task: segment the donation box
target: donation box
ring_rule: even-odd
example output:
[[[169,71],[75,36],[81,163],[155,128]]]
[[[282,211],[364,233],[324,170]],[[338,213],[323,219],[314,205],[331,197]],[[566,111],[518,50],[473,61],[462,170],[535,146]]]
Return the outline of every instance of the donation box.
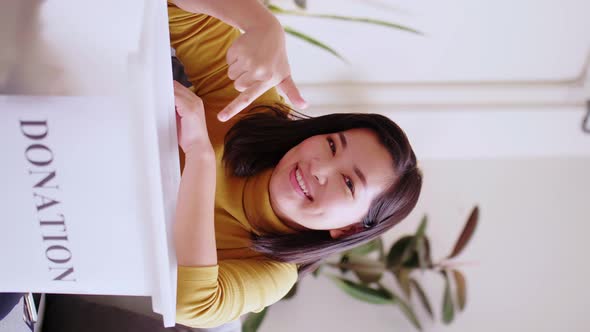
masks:
[[[47,0],[39,12],[49,17],[59,15],[59,6],[71,5],[57,21],[67,21],[71,33],[60,35],[59,28],[53,28],[53,35],[40,37],[53,40],[55,67],[62,76],[56,84],[63,84],[65,93],[0,92],[0,212],[0,292],[21,292],[151,296],[154,310],[163,315],[165,326],[173,326],[175,322],[176,282],[176,262],[172,240],[172,225],[180,176],[169,47],[166,3],[134,1],[132,5],[109,1],[88,6],[117,8],[114,15],[124,16],[130,28],[116,33],[107,29],[109,19],[88,15],[78,17],[75,11],[90,11],[73,1],[55,1]],[[76,16],[82,29],[94,25],[99,37],[76,40]],[[86,58],[59,62],[72,54],[67,47],[84,52],[84,42],[93,49]],[[82,60],[95,65],[79,66]],[[114,17],[115,24],[121,25],[120,17]],[[113,35],[113,42],[109,44],[109,33]],[[20,82],[22,90],[29,86]]]

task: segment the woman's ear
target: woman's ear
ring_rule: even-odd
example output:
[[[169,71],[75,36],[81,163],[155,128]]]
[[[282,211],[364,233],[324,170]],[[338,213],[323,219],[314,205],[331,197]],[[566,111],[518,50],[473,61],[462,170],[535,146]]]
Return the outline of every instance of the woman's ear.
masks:
[[[348,226],[337,229],[330,230],[330,235],[332,239],[338,239],[355,233],[361,230],[362,230],[362,226],[359,225],[361,224],[353,224]]]

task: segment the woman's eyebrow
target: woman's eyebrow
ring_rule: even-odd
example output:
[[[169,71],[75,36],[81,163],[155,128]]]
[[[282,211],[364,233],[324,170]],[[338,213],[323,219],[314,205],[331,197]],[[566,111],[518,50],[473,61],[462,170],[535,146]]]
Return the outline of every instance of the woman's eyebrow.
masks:
[[[366,190],[367,184],[366,179],[364,175],[356,165],[353,166],[354,171],[356,174],[360,179],[362,183]],[[342,148],[342,150],[345,150],[347,146],[347,140],[345,135],[341,132],[339,132],[338,135]]]
[[[354,166],[354,171],[356,174],[360,179],[362,183],[366,190],[367,182],[366,184],[366,179],[364,175],[360,170],[358,167]]]
[[[342,132],[339,132],[338,135],[340,139],[341,143],[341,144],[344,150],[347,146],[347,140],[345,136]]]

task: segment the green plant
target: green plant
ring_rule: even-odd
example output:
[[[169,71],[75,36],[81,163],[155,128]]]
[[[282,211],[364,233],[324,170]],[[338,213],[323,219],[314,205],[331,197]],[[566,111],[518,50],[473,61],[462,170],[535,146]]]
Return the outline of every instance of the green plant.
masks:
[[[418,301],[432,320],[435,316],[433,308],[423,288],[414,276],[416,271],[430,271],[441,275],[444,280],[442,311],[442,320],[446,325],[453,321],[456,310],[463,311],[466,305],[467,293],[466,278],[460,270],[454,260],[465,248],[472,237],[477,226],[479,217],[479,208],[475,205],[461,233],[449,255],[437,262],[432,261],[430,246],[430,241],[426,233],[428,219],[425,215],[414,234],[401,237],[385,252],[382,238],[378,238],[358,247],[343,253],[336,262],[325,262],[312,275],[326,275],[343,291],[357,300],[380,305],[396,305],[413,325],[416,329],[421,330],[422,326],[416,314],[411,301],[412,294],[416,294]],[[385,275],[391,275],[402,291],[401,295],[386,287],[382,281]],[[255,320],[258,327],[262,321],[260,315],[252,314],[247,319],[245,325],[251,326],[250,320]],[[296,284],[284,299],[287,299],[295,295],[297,288]],[[330,268],[340,272],[340,276],[325,272],[326,268]],[[253,332],[257,330],[244,327],[243,332]],[[352,274],[356,275],[356,281],[346,276]],[[454,288],[455,296],[451,293]]]
[[[297,16],[335,20],[354,22],[366,23],[385,27],[403,31],[420,35],[422,35],[422,32],[406,26],[381,20],[359,17],[354,17],[326,14],[317,14],[306,12],[307,4],[306,0],[294,0],[294,3],[298,9],[296,10],[290,10],[284,9],[274,4],[269,0],[264,0],[264,3],[270,11],[277,15],[286,15]],[[288,26],[284,26],[285,32],[290,35],[303,40],[330,53],[346,63],[347,61],[345,58],[332,48],[325,43],[320,41],[315,38]]]

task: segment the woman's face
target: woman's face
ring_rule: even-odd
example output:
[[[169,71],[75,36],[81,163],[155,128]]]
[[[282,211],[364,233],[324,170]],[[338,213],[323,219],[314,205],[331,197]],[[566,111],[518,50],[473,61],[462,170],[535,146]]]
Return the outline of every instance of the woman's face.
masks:
[[[313,136],[305,140],[287,152],[279,162],[272,173],[269,190],[272,207],[277,216],[289,225],[298,229],[330,230],[332,237],[336,238],[353,229],[352,225],[360,223],[361,219],[367,212],[372,200],[391,184],[394,179],[393,162],[389,152],[380,143],[377,136],[372,130],[360,128],[331,134]]]

